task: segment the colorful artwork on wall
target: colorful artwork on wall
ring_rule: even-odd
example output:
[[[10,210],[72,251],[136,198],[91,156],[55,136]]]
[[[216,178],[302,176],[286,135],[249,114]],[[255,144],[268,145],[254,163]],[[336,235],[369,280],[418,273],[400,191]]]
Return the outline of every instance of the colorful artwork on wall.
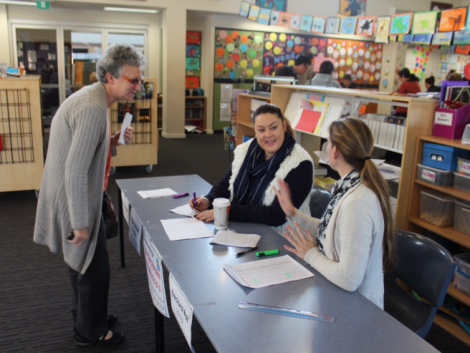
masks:
[[[453,33],[454,32],[443,32],[441,33],[435,33],[433,36],[432,44],[435,45],[450,45],[452,41]]]
[[[287,9],[287,0],[256,0],[256,5],[260,6],[260,7],[269,9],[273,10],[286,11]]]
[[[311,31],[314,33],[324,33],[325,29],[326,22],[327,18],[326,17],[318,16],[314,16],[313,20],[312,29]]]
[[[303,15],[301,20],[300,29],[301,31],[310,32],[312,27],[313,22],[313,18],[314,17],[310,16]]]
[[[255,5],[251,5],[250,10],[248,15],[248,19],[255,21],[258,21],[258,19],[260,12],[260,6]]]
[[[467,31],[456,31],[452,33],[454,33],[453,40],[453,44],[456,45],[463,45],[470,44],[470,30],[465,30]]]
[[[390,30],[390,35],[394,35],[409,34],[412,23],[413,13],[401,13],[403,14],[394,15],[392,16]]]
[[[428,45],[416,45],[412,50],[412,55],[407,55],[406,59],[405,66],[410,69],[410,72],[416,75],[422,81],[425,77],[426,73],[428,69],[429,56],[432,52],[433,48]]]
[[[378,43],[388,43],[389,32],[391,20],[391,17],[387,16],[388,17],[378,17],[377,22],[376,39],[374,40]]]
[[[464,29],[466,22],[467,13],[468,7],[461,7],[459,8],[454,8],[447,10],[443,10],[441,13],[440,23],[439,28],[439,32],[460,31]]]
[[[289,28],[296,30],[299,30],[300,28],[301,19],[302,15],[298,14],[291,13],[290,15]]]
[[[368,36],[372,36],[374,33],[374,25],[376,20],[376,16],[362,16],[364,17],[359,17],[357,23],[356,35]]]
[[[191,45],[186,45],[186,57],[200,57],[200,47],[199,45],[195,45],[189,44]]]
[[[291,14],[287,12],[280,12],[279,22],[278,26],[279,25],[283,27],[289,28],[290,20],[290,16]]]
[[[269,25],[271,16],[271,11],[270,9],[262,8],[261,7],[258,19],[258,22],[265,25]]]
[[[455,52],[456,53],[461,54],[468,55],[470,51],[470,45],[456,45]]]
[[[345,39],[334,39],[328,38],[327,45],[326,54],[328,58],[333,58],[335,61],[334,65],[335,69],[334,75],[340,82],[346,73],[351,75],[354,82],[359,84],[378,85],[381,77],[380,73],[382,65],[383,46],[381,44],[366,42],[343,40]]]
[[[356,29],[357,17],[345,17],[341,19],[340,34],[352,35],[354,34]]]
[[[346,16],[364,16],[366,13],[366,0],[340,0],[340,9],[339,13]]]
[[[413,42],[417,44],[424,44],[429,45],[431,42],[432,38],[432,34],[416,34],[415,36],[414,34]]]
[[[339,30],[341,18],[335,17],[328,17],[326,21],[325,29],[325,33],[330,34],[338,34],[339,32]]]
[[[200,87],[200,78],[196,76],[186,76],[185,81],[185,88],[191,89]]]
[[[260,32],[243,31],[223,29],[216,29],[215,54],[215,61],[214,74],[215,78],[229,78],[233,80],[241,78],[251,78],[255,75],[262,73],[263,56],[264,33]]]
[[[200,62],[199,58],[192,57],[190,58],[186,58],[186,70],[200,70]]]
[[[242,1],[240,5],[240,13],[239,11],[240,16],[245,17],[247,17],[250,9],[251,4],[247,2],[243,1]]]
[[[427,12],[420,12],[414,13],[413,19],[412,32],[414,34],[431,34],[435,33],[438,13],[437,11],[431,11]]]
[[[281,12],[277,11],[272,10],[271,12],[271,16],[270,23],[272,25],[279,25],[280,13]]]
[[[201,32],[197,31],[187,31],[186,38],[186,43],[189,44],[200,44],[201,42]]]
[[[326,44],[326,38],[322,38],[309,35],[298,35],[282,33],[265,33],[264,41],[263,66],[263,75],[273,75],[278,68],[285,65],[293,65],[297,57],[302,54],[311,53],[315,57],[319,54],[325,52]]]

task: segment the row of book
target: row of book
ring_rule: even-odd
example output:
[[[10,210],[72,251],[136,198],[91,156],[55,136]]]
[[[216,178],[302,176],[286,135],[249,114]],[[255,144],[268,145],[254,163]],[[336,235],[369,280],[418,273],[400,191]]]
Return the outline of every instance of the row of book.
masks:
[[[376,114],[367,114],[359,117],[362,121],[368,125],[374,138],[374,144],[380,147],[384,147],[400,151],[403,151],[403,147],[406,125],[406,119],[407,118]]]
[[[469,103],[470,103],[470,88],[468,85],[468,81],[456,81],[458,82],[450,81],[443,81],[446,83],[451,85],[449,86],[442,86],[441,99],[440,107],[445,108],[453,109],[457,109]]]
[[[127,112],[133,116],[131,121],[132,123],[136,122],[136,118],[140,122],[150,122],[150,108],[141,108],[137,109],[134,102],[119,102],[117,110],[117,122],[122,123]]]
[[[187,109],[185,112],[185,119],[203,119],[204,117],[204,110],[202,109],[195,108],[191,109]]]

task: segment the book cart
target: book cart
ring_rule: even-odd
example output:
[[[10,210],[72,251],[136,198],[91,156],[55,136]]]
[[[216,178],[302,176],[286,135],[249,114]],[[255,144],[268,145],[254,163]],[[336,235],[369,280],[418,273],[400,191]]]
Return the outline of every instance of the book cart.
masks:
[[[0,183],[0,192],[28,190],[39,190],[44,168],[44,164],[40,92],[41,77],[37,75],[32,75],[19,78],[10,78],[0,79],[0,175],[2,175],[2,183]]]
[[[128,112],[134,116],[130,126],[133,128],[133,139],[131,144],[119,147],[117,156],[112,158],[111,167],[112,165],[111,174],[115,173],[116,167],[125,166],[147,165],[146,171],[150,174],[153,170],[153,166],[157,164],[158,148],[158,133],[157,122],[158,111],[156,88],[158,87],[157,83],[157,79],[144,78],[144,88],[141,92],[137,92],[136,96],[133,100],[118,102],[112,105],[109,111],[110,129],[113,134],[120,131],[124,115]]]
[[[411,183],[409,201],[409,211],[406,220],[406,230],[422,234],[429,231],[454,242],[470,250],[470,236],[457,230],[452,226],[440,227],[428,222],[420,217],[420,191],[436,190],[450,196],[456,197],[461,200],[470,201],[470,193],[457,189],[452,186],[437,186],[418,179],[418,169],[417,164],[422,162],[424,145],[425,141],[466,150],[470,150],[470,145],[462,144],[460,140],[456,140],[440,137],[430,135],[431,130],[425,135],[419,136],[415,144],[415,149],[412,169],[408,170],[411,175]],[[438,311],[433,322],[465,343],[470,346],[470,335],[452,318],[446,316],[440,315]],[[446,293],[465,305],[470,306],[470,296],[455,288],[452,281]]]

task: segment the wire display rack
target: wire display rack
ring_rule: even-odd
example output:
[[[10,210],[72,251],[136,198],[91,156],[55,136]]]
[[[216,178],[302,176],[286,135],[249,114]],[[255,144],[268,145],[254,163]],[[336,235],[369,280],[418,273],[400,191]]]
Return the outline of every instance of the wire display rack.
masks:
[[[29,89],[0,89],[0,137],[1,141],[0,154],[0,164],[29,163],[34,163],[34,157],[32,122]]]

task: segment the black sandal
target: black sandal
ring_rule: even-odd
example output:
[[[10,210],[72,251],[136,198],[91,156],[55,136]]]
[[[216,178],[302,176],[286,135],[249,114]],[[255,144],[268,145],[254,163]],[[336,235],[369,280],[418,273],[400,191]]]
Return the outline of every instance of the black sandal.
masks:
[[[77,345],[82,346],[112,346],[121,344],[124,340],[124,335],[120,333],[111,331],[109,331],[113,333],[112,334],[111,338],[107,339],[105,339],[107,332],[102,338],[95,340],[89,340],[83,337],[76,332],[75,332],[74,336],[74,340]]]

